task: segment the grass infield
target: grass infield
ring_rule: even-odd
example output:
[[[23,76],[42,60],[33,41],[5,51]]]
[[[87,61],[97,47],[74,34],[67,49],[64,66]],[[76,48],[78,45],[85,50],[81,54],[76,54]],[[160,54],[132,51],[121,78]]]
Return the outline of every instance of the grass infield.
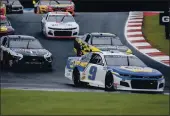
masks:
[[[157,15],[149,16],[145,16],[144,19],[143,31],[147,41],[154,47],[158,49],[167,55],[170,55],[170,50],[169,52],[170,44],[169,46],[170,40],[164,39],[166,38],[165,33],[165,27],[159,24],[159,14]]]
[[[103,93],[81,92],[82,93],[76,92],[66,92],[34,91],[30,91],[6,89],[1,89],[1,114],[4,115],[59,115],[168,115],[169,113],[169,96],[165,95],[155,94],[123,94]]]

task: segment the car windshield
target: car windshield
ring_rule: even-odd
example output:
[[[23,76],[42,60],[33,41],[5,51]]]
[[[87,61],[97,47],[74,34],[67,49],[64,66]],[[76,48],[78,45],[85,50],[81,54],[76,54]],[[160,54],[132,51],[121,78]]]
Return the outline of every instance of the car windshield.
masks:
[[[71,1],[67,0],[59,0],[58,2],[61,4],[71,4]]]
[[[54,5],[58,4],[58,2],[53,0],[41,0],[39,4],[42,5]]]
[[[72,16],[68,15],[51,15],[49,16],[47,21],[50,22],[75,22],[74,18]]]
[[[116,36],[92,36],[92,45],[108,45],[121,46],[123,45],[119,38]]]
[[[10,26],[10,25],[6,18],[4,19],[1,18],[0,21],[0,26]]]
[[[13,39],[9,41],[9,47],[11,48],[15,48],[30,49],[42,49],[43,48],[39,41],[37,40],[23,39],[25,40],[21,39],[23,40],[19,39]]]
[[[134,56],[129,56],[115,55],[106,55],[104,56],[106,61],[106,62],[108,66],[135,66],[144,67],[147,65],[145,64],[138,58]]]
[[[17,0],[16,0],[11,3],[14,5],[21,5],[19,1]]]

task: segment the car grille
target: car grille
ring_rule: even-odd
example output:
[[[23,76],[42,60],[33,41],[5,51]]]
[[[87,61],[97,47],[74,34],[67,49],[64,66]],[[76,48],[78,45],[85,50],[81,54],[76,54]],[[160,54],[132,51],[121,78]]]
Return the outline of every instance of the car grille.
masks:
[[[131,80],[131,83],[132,89],[157,89],[158,82],[155,80]]]
[[[54,11],[66,11],[68,9],[64,8],[53,8]]]
[[[64,29],[60,28],[53,28],[49,27],[49,29],[56,30],[73,30],[77,28],[68,28]]]
[[[121,76],[125,76],[126,77],[127,76],[131,78],[140,78],[153,79],[159,79],[163,77],[161,76],[140,76],[130,75],[124,74],[120,74]]]
[[[24,56],[22,60],[25,62],[44,62],[45,61],[44,57],[36,56]]]
[[[161,76],[131,76],[131,78],[147,78],[152,79],[150,78],[154,79],[158,79],[163,77]]]
[[[70,31],[54,31],[54,36],[71,36],[72,34],[72,32]]]

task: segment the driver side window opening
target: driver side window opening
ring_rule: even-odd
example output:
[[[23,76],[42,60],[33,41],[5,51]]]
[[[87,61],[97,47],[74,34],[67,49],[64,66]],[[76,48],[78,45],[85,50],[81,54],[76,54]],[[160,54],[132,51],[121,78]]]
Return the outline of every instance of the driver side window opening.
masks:
[[[90,40],[91,36],[89,33],[86,37],[85,42],[89,43],[89,38]]]
[[[99,65],[103,65],[103,61],[101,56],[98,54],[93,54],[91,59],[90,60],[89,64],[90,63]]]

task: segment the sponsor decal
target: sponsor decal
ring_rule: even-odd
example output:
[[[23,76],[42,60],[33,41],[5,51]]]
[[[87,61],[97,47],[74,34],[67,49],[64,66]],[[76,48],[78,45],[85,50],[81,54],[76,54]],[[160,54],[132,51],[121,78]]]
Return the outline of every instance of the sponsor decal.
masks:
[[[152,72],[152,69],[148,68],[136,67],[130,67],[126,66],[122,66],[119,68],[124,69],[129,71],[138,72]]]
[[[0,32],[3,32],[8,30],[6,26],[1,26],[0,28]]]
[[[159,17],[160,25],[168,25],[170,21],[170,8],[168,12],[166,10],[164,13],[160,13]]]

